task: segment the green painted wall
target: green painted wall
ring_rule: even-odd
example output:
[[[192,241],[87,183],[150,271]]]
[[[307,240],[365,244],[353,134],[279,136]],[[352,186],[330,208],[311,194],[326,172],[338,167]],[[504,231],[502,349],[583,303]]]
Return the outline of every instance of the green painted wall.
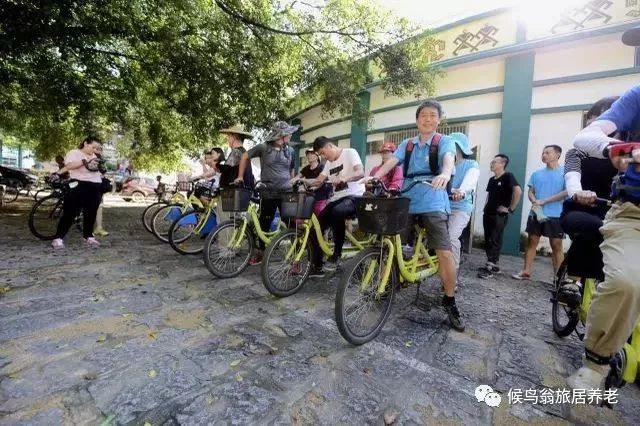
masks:
[[[510,162],[507,170],[514,174],[525,193],[526,184],[525,180],[531,115],[531,108],[535,55],[533,51],[508,57],[505,63],[505,77],[500,137],[499,152],[510,157]],[[523,214],[521,201],[516,210],[510,217],[504,236],[503,253],[514,255],[519,255],[521,219]]]
[[[364,160],[366,158],[367,146],[367,137],[368,123],[366,118],[358,119],[354,119],[358,114],[352,114],[351,131],[350,146],[358,151],[360,158]],[[370,111],[370,92],[366,91],[362,91],[358,95],[357,99],[354,103],[354,113],[358,108],[362,111]]]

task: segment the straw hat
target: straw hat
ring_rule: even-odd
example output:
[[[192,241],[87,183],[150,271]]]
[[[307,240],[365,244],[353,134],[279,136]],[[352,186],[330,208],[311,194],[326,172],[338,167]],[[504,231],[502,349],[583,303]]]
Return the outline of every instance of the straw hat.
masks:
[[[221,129],[218,133],[225,134],[236,134],[245,136],[247,138],[252,139],[253,135],[249,132],[245,130],[243,126],[242,126],[238,124],[229,128]]]

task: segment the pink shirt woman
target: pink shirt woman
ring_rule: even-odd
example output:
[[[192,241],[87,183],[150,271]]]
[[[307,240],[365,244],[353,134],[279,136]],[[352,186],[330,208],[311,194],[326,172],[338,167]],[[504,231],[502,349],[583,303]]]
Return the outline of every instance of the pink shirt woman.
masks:
[[[400,190],[402,186],[404,178],[403,177],[403,171],[401,166],[398,165],[380,179],[388,189]],[[379,151],[382,157],[382,163],[371,170],[370,176],[374,176],[384,163],[391,158],[396,149],[396,145],[390,142],[385,142],[381,147]]]

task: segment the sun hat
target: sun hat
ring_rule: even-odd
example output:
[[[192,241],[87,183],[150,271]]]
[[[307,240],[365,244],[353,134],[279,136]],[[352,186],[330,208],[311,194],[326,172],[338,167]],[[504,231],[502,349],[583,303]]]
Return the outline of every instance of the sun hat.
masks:
[[[385,151],[395,152],[396,148],[395,144],[391,142],[386,142],[384,143],[383,143],[378,152],[381,153]]]
[[[266,141],[273,141],[285,136],[291,135],[297,131],[300,126],[298,125],[290,125],[283,121],[278,121],[273,123],[271,127],[269,132],[265,138]]]
[[[455,133],[451,133],[449,136],[453,139],[455,143],[460,149],[464,155],[473,155],[473,151],[471,150],[469,146],[469,142],[467,136],[462,133],[456,132]]]
[[[235,134],[242,135],[252,140],[253,136],[250,132],[249,132],[245,130],[243,126],[242,126],[238,124],[229,128],[221,129],[218,133],[225,134]]]

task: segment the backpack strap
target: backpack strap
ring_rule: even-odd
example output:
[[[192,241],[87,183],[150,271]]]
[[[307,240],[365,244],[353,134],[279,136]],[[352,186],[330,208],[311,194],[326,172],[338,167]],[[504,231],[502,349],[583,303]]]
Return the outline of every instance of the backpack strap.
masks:
[[[406,146],[405,151],[405,156],[403,166],[403,176],[408,176],[408,172],[410,161],[414,146],[413,140],[409,140]]]
[[[439,171],[438,162],[438,156],[439,144],[442,138],[442,134],[436,132],[432,138],[431,143],[429,149],[429,164],[432,175],[437,175]]]

